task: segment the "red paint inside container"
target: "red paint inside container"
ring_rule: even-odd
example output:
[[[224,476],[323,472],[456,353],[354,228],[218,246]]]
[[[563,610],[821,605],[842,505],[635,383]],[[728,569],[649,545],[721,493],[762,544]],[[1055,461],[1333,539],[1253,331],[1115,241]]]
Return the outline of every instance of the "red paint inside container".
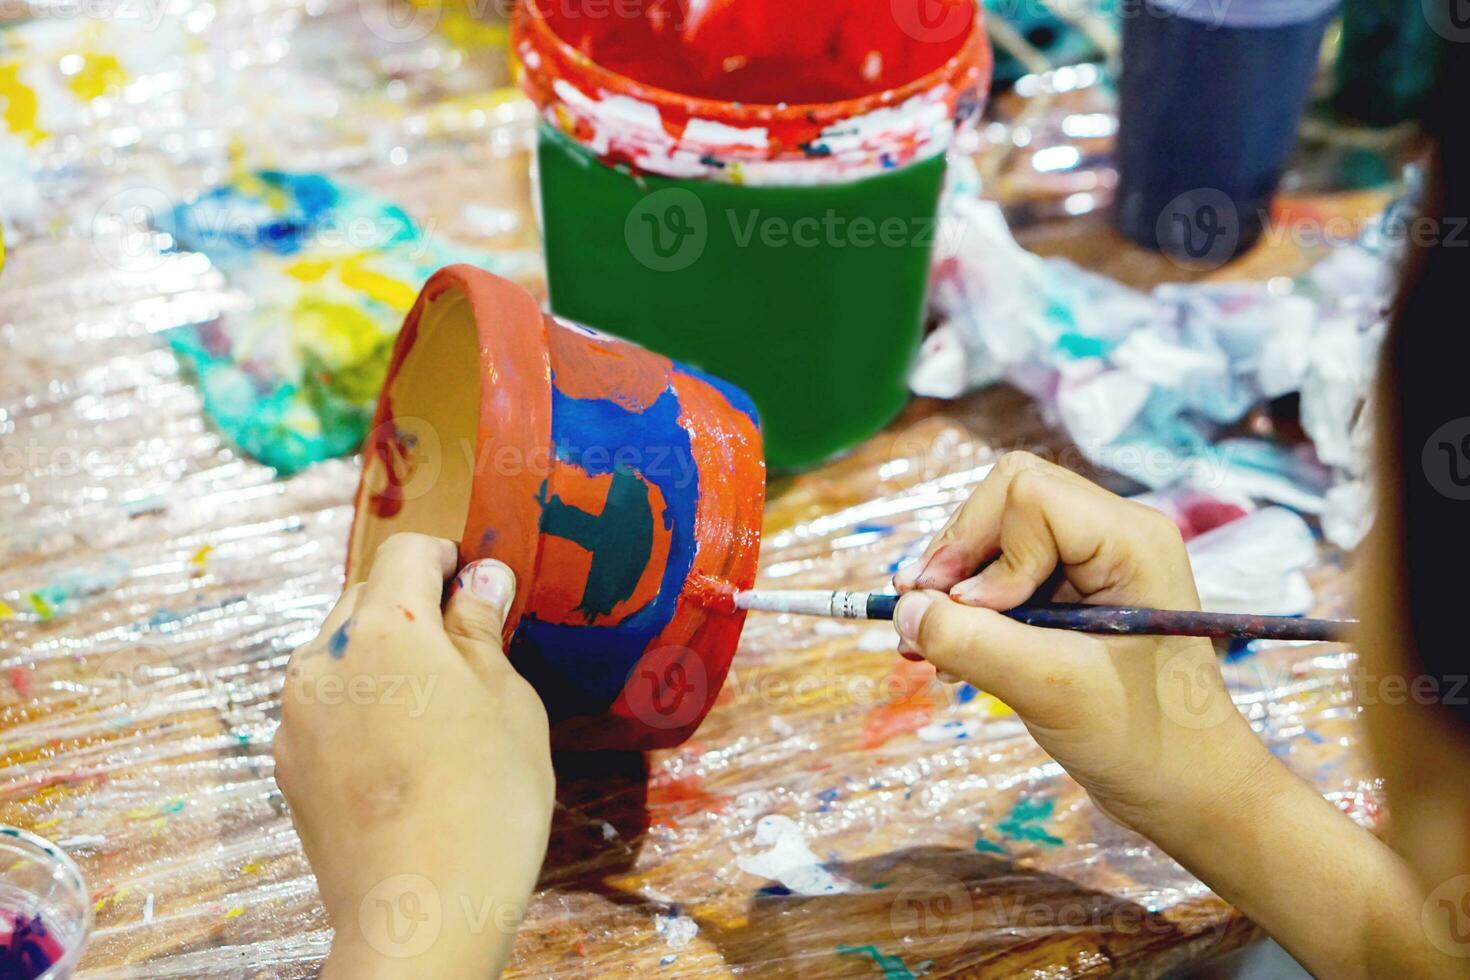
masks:
[[[756,104],[813,104],[846,100],[896,88],[939,69],[963,48],[976,15],[974,0],[608,0],[607,4],[570,3],[565,0],[531,0],[553,32],[597,65],[645,84],[699,98]]]

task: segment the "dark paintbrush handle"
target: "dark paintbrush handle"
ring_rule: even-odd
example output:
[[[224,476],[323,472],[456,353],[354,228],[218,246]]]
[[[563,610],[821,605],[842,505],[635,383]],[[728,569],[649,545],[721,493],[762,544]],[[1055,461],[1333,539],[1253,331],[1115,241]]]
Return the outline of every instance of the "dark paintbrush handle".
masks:
[[[1266,616],[1061,603],[1035,606],[1020,606],[1006,612],[1009,617],[1033,626],[1099,634],[1177,636],[1308,641],[1346,641],[1357,622],[1310,619],[1294,617]],[[867,600],[868,619],[892,619],[898,596],[872,593]]]

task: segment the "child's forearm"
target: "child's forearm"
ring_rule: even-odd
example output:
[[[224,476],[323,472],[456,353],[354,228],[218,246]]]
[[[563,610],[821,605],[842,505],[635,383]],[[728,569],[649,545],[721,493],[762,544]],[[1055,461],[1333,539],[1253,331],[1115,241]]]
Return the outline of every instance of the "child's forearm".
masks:
[[[1466,963],[1435,948],[1420,923],[1424,893],[1399,855],[1328,802],[1267,753],[1258,768],[1235,787],[1223,788],[1216,806],[1162,814],[1156,823],[1140,828],[1183,865],[1272,936],[1316,977],[1367,978],[1390,976],[1463,977]]]

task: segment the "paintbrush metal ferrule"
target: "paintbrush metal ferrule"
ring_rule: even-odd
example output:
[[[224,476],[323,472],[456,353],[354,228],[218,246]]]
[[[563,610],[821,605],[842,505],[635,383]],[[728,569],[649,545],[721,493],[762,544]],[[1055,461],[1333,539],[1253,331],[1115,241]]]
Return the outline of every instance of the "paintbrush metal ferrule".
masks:
[[[864,619],[877,618],[870,609],[873,599],[883,597],[879,593],[814,590],[750,590],[737,593],[735,600],[736,607],[742,610],[817,616],[844,619]]]

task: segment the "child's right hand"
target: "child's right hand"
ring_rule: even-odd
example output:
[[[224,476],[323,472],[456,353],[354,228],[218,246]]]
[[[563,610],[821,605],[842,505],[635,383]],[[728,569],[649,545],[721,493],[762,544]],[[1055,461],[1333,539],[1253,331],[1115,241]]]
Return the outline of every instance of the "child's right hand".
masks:
[[[1179,530],[1165,515],[1107,492],[1071,472],[1025,453],[1005,456],[915,563],[901,570],[894,583],[905,595],[894,614],[903,652],[919,655],[1012,706],[1042,747],[1081,784],[1105,813],[1163,843],[1212,812],[1238,808],[1271,781],[1260,778],[1278,765],[1232,705],[1210,640],[1180,637],[1108,637],[1026,626],[999,613],[1025,602],[1060,566],[1065,576],[1058,600],[1188,610],[1200,608],[1188,558]]]

